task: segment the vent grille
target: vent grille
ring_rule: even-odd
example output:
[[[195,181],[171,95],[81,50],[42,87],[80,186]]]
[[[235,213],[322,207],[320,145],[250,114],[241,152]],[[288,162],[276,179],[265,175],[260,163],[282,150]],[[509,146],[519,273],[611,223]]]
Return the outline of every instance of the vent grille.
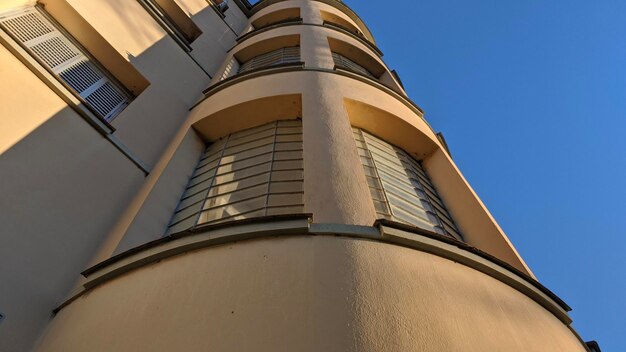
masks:
[[[422,166],[404,151],[359,129],[354,128],[353,132],[370,191],[378,217],[402,222],[452,237],[462,241],[462,236]]]
[[[336,52],[332,52],[332,56],[334,61],[335,66],[359,73],[367,76],[372,78],[376,78],[370,71],[358,64],[344,56]]]
[[[255,57],[247,61],[240,66],[238,73],[242,73],[248,71],[260,68],[269,67],[282,64],[300,62],[300,46],[295,46],[293,47],[287,47],[278,49]]]
[[[19,12],[0,18],[0,25],[17,39],[37,58],[49,69],[63,81],[97,113],[106,120],[110,120],[130,102],[128,96],[115,84],[75,45],[61,32],[36,8],[32,7]]]
[[[302,129],[300,120],[284,120],[264,125],[232,134],[214,143],[206,149],[191,179],[171,221],[168,233],[179,232],[200,224],[207,224],[270,215],[303,213],[303,180]]]

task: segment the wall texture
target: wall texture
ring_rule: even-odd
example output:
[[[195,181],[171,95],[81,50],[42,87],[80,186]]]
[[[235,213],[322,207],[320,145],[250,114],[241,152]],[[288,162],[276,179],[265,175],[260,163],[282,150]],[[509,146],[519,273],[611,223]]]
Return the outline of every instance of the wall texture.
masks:
[[[274,120],[300,118],[303,122],[305,212],[312,213],[312,225],[365,228],[377,219],[350,126],[360,127],[420,159],[469,244],[490,254],[532,277],[529,269],[459,171],[419,109],[405,95],[360,19],[335,1],[269,0],[246,15],[233,1],[223,17],[204,0],[171,0],[203,31],[186,52],[136,0],[40,0],[50,8],[73,9],[62,16],[70,28],[85,28],[111,51],[124,68],[144,80],[145,88],[110,124],[116,129],[108,135],[88,125],[81,110],[56,93],[29,66],[28,60],[13,54],[3,35],[0,56],[0,311],[7,316],[0,327],[0,351],[26,351],[35,343],[39,351],[527,351],[585,351],[576,336],[561,321],[522,292],[470,267],[415,249],[363,239],[308,235],[250,240],[188,252],[136,269],[94,288],[69,303],[52,319],[51,311],[82,287],[79,273],[88,266],[161,237],[205,145],[228,134]],[[278,37],[299,42],[302,63],[221,79],[232,58],[270,47]],[[238,38],[255,20],[274,11],[299,6],[303,24],[283,24]],[[376,78],[337,68],[330,50],[354,53],[353,59],[380,71]],[[322,10],[366,34],[362,37],[323,23]],[[0,3],[0,11],[29,0],[13,0]],[[144,172],[120,150],[126,150],[148,169]]]
[[[536,351],[585,351],[581,344],[564,324],[532,300],[501,282],[460,264],[416,250],[378,242],[329,236],[295,236],[282,238],[252,240],[208,248],[176,256],[131,272],[87,293],[60,312],[40,346],[39,351],[237,351]]]
[[[0,351],[27,351],[50,321],[53,309],[65,299],[78,279],[80,273],[91,261],[146,181],[146,175],[110,142],[24,64],[25,60],[9,51],[10,44],[0,44],[0,234],[0,313],[6,315],[0,326]],[[235,42],[236,33],[230,28],[234,25],[241,27],[247,22],[237,6],[232,6],[229,25],[219,17],[206,1],[180,0],[179,7],[194,20],[200,20],[203,33],[193,44],[196,48],[191,56],[183,51],[137,1],[100,0],[88,1],[64,0],[41,0],[51,10],[59,4],[73,10],[64,14],[62,21],[78,21],[77,29],[86,23],[124,60],[150,83],[112,123],[117,130],[110,136],[118,141],[152,171],[185,121],[189,109],[209,83],[210,77],[203,71],[212,72],[221,64],[226,52]],[[179,172],[185,173],[183,166],[178,172],[165,173],[159,185],[180,183]],[[11,0],[0,3],[1,11],[36,2],[26,0]],[[148,221],[142,217],[148,232],[161,223]],[[144,214],[158,206],[155,202],[146,206]],[[163,200],[156,192],[151,199]],[[175,187],[164,191],[178,193]]]

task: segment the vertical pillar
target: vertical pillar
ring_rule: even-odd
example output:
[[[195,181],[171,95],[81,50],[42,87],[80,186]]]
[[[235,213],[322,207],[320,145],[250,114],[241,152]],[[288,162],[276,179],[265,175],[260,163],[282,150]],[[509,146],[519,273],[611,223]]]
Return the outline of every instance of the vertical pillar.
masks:
[[[334,80],[322,74],[310,74],[309,85],[302,97],[303,113],[305,192],[305,211],[313,213],[315,223],[339,223],[371,226],[375,219],[375,212],[365,177],[355,144],[348,115],[344,107],[342,96],[337,94]]]

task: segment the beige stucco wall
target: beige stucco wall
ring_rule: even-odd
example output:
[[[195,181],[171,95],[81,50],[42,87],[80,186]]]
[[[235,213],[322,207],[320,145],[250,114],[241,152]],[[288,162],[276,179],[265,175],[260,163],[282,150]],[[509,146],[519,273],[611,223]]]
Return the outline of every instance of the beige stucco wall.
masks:
[[[423,118],[423,113],[404,97],[404,91],[376,52],[359,40],[342,32],[321,26],[320,10],[339,11],[324,3],[316,1],[281,1],[263,8],[251,18],[254,19],[285,8],[299,7],[305,25],[288,25],[261,31],[240,41],[231,51],[211,83],[218,84],[226,67],[232,58],[243,52],[250,58],[250,52],[273,39],[295,37],[299,38],[303,66],[314,71],[274,73],[249,79],[232,77],[236,82],[214,92],[195,106],[190,115],[189,122],[195,125],[207,139],[216,138],[208,121],[219,124],[225,112],[235,106],[243,106],[250,100],[295,94],[301,95],[304,126],[305,184],[305,210],[314,214],[315,222],[371,225],[376,219],[364,178],[360,173],[360,163],[349,130],[350,125],[362,128],[400,147],[420,160],[442,159],[441,163],[426,162],[425,166],[432,169],[433,181],[441,187],[452,186],[455,191],[442,191],[442,198],[449,207],[458,224],[468,243],[503,260],[525,273],[532,274],[504,233],[447,155],[433,130]],[[331,73],[334,65],[329,44],[353,47],[384,69],[380,80],[357,79]],[[239,115],[229,118],[229,129],[225,134],[250,127],[251,118],[240,120]],[[244,113],[252,116],[260,112],[243,108]],[[212,119],[219,114],[221,119]]]
[[[533,275],[501,229],[444,150],[432,129],[415,108],[390,92],[386,92],[379,87],[353,78],[327,72],[309,71],[295,71],[267,75],[243,80],[216,92],[201,102],[191,111],[189,122],[196,125],[200,132],[209,135],[210,125],[198,123],[205,119],[210,120],[215,116],[231,107],[242,105],[251,100],[289,94],[298,94],[302,95],[304,138],[305,182],[305,210],[314,214],[314,222],[371,225],[376,220],[369,196],[369,190],[361,174],[360,161],[356,154],[351,134],[345,133],[346,122],[366,130],[400,147],[420,160],[424,158],[426,168],[436,186],[441,188],[440,195],[451,211],[468,243],[501,259],[525,273]],[[249,127],[250,118],[263,112],[252,109],[239,111],[239,115],[230,117],[230,129],[225,134]],[[247,114],[248,119],[237,118]],[[436,164],[430,160],[442,160]]]
[[[381,82],[402,95],[403,91],[376,52],[358,40],[342,32],[318,26],[283,26],[248,38],[234,48],[236,35],[250,22],[233,2],[223,20],[202,0],[175,0],[204,33],[193,44],[191,55],[183,51],[135,0],[64,0],[151,84],[113,122],[116,138],[151,169],[148,178],[11,54],[0,45],[0,195],[0,222],[4,223],[0,246],[0,267],[13,269],[0,271],[0,312],[8,315],[0,329],[0,351],[27,350],[49,319],[51,310],[66,298],[82,269],[121,251],[160,237],[203,145],[202,139],[221,129],[227,134],[247,127],[264,112],[237,108],[252,100],[289,96],[289,114],[297,110],[304,121],[305,207],[316,223],[372,225],[375,214],[349,126],[361,127],[421,158],[451,211],[469,243],[532,275],[499,227],[462,176],[419,111],[401,97],[376,84],[328,72],[310,71],[277,73],[240,81],[211,95],[188,113],[210,82],[205,70],[218,82],[226,63],[238,52],[262,40],[284,35],[298,35],[306,68],[330,70],[334,67],[327,38],[336,38],[359,49],[385,67]],[[413,250],[367,241],[309,237],[280,240],[265,240],[213,248],[175,258],[131,273],[94,290],[60,312],[41,346],[43,351],[124,350],[194,350],[212,347],[224,350],[317,350],[414,350],[427,344],[435,350],[580,350],[569,330],[537,304],[511,288],[459,264]],[[299,6],[305,23],[322,24],[320,10],[331,12],[358,26],[351,18],[334,7],[318,1],[282,1],[261,10],[251,20],[278,9]],[[229,117],[228,108],[239,113]],[[220,124],[226,117],[235,122]],[[207,121],[220,125],[213,129]]]
[[[146,175],[109,141],[92,127],[69,105],[2,44],[0,48],[0,191],[0,269],[0,312],[6,316],[0,327],[0,351],[28,351],[52,316],[51,311],[66,298],[84,268],[92,262],[96,253],[107,252],[109,257],[119,243],[115,227],[123,218],[135,218],[139,221],[131,230],[140,229],[149,233],[169,217],[146,220],[147,215],[175,207],[179,196],[176,185],[185,182],[185,160],[197,161],[192,145],[202,149],[202,143],[186,129],[181,136],[190,135],[183,144],[184,156],[173,158],[170,170],[157,166],[172,144],[178,146],[183,139],[173,143],[190,109],[209,83],[209,76],[165,32],[137,1],[99,0],[88,1],[68,0],[47,0],[46,5],[66,4],[75,10],[62,21],[80,20],[92,27],[116,54],[150,83],[112,123],[116,130],[111,136],[161,178],[146,188],[157,189],[145,206],[139,215],[130,212],[140,190],[145,189]],[[193,58],[210,73],[220,66],[228,49],[233,45],[236,34],[204,1],[180,0],[179,5],[202,29],[203,35],[194,42]],[[238,7],[229,8],[231,25],[244,26],[247,20]],[[13,0],[0,2],[0,12],[29,1]],[[108,244],[113,235],[113,250],[99,248],[103,243]]]
[[[382,68],[381,81],[398,92],[404,92],[402,87],[392,77],[388,68],[380,56],[372,49],[353,37],[335,29],[321,26],[323,21],[320,15],[320,9],[332,9],[336,12],[340,12],[325,4],[313,1],[286,1],[269,6],[260,11],[251,20],[278,10],[299,5],[304,25],[294,25],[279,27],[268,30],[262,31],[238,43],[229,53],[226,59],[211,82],[213,84],[219,82],[231,58],[241,51],[253,46],[258,43],[269,39],[283,36],[296,35],[300,36],[301,58],[307,67],[311,67],[332,69],[334,64],[328,42],[329,38],[339,41],[345,46],[355,48],[359,50],[360,59],[366,62],[373,61],[377,66]]]
[[[534,301],[509,286],[461,264],[416,250],[378,242],[330,236],[294,236],[280,238],[251,240],[203,249],[166,259],[131,272],[95,288],[66,307],[56,316],[38,350],[42,352],[101,351],[370,351],[541,351],[562,352],[585,351],[579,340],[563,323]]]
[[[90,1],[65,0],[83,18],[121,55],[129,61],[149,82],[150,86],[137,97],[132,104],[119,114],[112,123],[117,130],[116,136],[150,167],[154,166],[184,120],[190,107],[200,96],[200,91],[208,86],[210,79],[207,73],[213,74],[221,64],[227,51],[235,42],[235,34],[207,3],[200,9],[198,2],[189,0],[179,2],[181,9],[191,17],[204,33],[191,44],[194,49],[191,53],[186,53],[164,30],[137,1],[102,0]],[[235,5],[230,11],[234,13],[241,12]]]
[[[424,144],[430,145],[429,152],[436,144],[436,137],[424,121],[409,108],[395,98],[368,84],[347,77],[321,72],[291,72],[265,76],[243,81],[218,92],[198,105],[191,113],[190,118],[191,123],[198,122],[230,107],[240,105],[255,99],[297,93],[302,95],[302,110],[304,138],[305,184],[305,210],[314,214],[314,221],[319,222],[370,225],[375,221],[375,214],[350,127],[351,122],[344,106],[344,97],[369,102],[396,115],[411,129],[410,136],[406,140],[416,144],[412,147],[404,146],[409,150],[417,149]],[[229,118],[229,122],[240,121],[229,132],[250,127],[247,123],[254,116],[263,112],[251,110]],[[355,125],[375,128],[385,137],[398,131],[387,128],[388,124],[383,121],[377,123],[372,119],[366,123],[360,121],[355,117]],[[237,118],[243,115],[249,116],[245,119]]]
[[[121,213],[123,209],[143,180],[144,174],[110,143],[85,121],[13,55],[0,45],[0,222],[0,310],[6,317],[0,327],[0,351],[27,351],[50,318],[52,309],[61,301],[106,234],[109,227]]]

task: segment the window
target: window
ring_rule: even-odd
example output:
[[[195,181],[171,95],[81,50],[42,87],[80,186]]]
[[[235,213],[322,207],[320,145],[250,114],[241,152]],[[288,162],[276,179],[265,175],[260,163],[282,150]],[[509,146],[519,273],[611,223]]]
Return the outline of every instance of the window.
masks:
[[[217,4],[218,5],[216,5],[220,12],[223,14],[229,9],[228,0],[216,0]]]
[[[171,0],[139,0],[142,5],[176,42],[185,50],[189,52],[192,51],[191,43],[203,33],[193,22],[180,8],[176,3]]]
[[[110,78],[106,72],[59,27],[38,7],[28,7],[0,15],[0,26],[28,51],[32,56],[70,88],[80,99],[98,115],[105,120],[110,121],[130,103],[130,96],[116,83]]]
[[[406,223],[412,225],[460,240],[462,240],[462,236],[435,189],[426,173],[419,163],[402,150],[362,130],[355,128],[353,130],[354,136],[378,217]]]
[[[332,51],[333,60],[336,67],[342,68],[365,75],[372,78],[376,78],[369,70],[340,54]]]
[[[238,73],[242,73],[248,71],[261,68],[279,65],[283,64],[300,62],[300,46],[293,46],[291,47],[285,47],[263,54],[257,56],[245,62],[240,65]]]
[[[198,165],[189,183],[169,226],[168,233],[179,232],[201,224],[209,224],[269,215],[303,213],[303,181],[302,126],[300,120],[284,120],[256,127],[232,134],[214,143],[207,148]]]

